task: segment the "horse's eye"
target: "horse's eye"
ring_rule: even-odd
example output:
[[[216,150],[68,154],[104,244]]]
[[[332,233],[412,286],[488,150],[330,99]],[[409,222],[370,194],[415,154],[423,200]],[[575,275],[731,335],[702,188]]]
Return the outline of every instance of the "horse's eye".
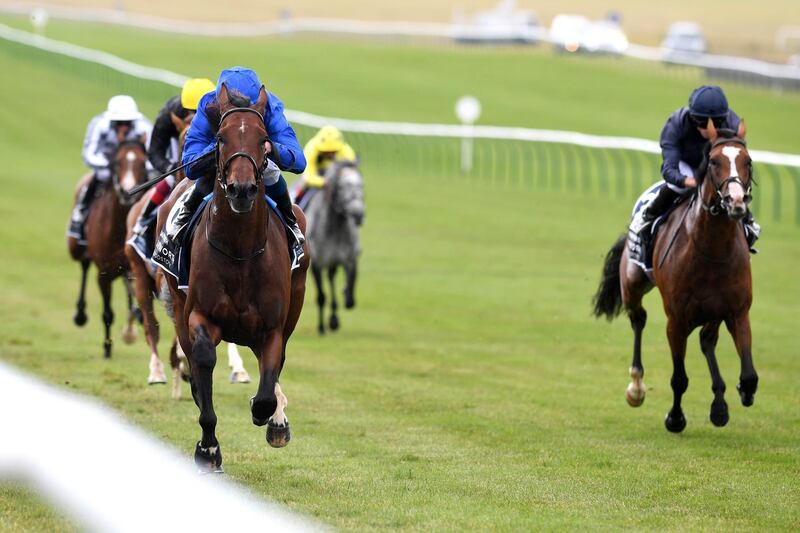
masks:
[[[224,145],[225,143],[225,141],[223,137],[219,135],[218,134],[216,138],[217,142],[221,145]]]

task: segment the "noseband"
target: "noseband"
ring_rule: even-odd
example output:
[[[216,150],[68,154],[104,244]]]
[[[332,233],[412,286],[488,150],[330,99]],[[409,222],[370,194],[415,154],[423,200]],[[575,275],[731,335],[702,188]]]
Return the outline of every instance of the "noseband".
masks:
[[[745,192],[744,197],[744,201],[747,206],[752,201],[752,197],[751,193],[753,180],[752,173],[747,188],[738,176],[730,176],[718,183],[714,180],[709,169],[706,174],[706,179],[711,179],[715,189],[715,194],[713,202],[707,203],[701,200],[701,207],[713,216],[721,215],[725,210],[724,205],[728,196],[722,192],[727,189],[731,183],[736,183],[740,185]],[[719,138],[711,146],[712,150],[720,144],[737,144],[746,149],[746,141],[735,138]]]
[[[233,160],[238,157],[245,157],[253,166],[255,173],[256,180],[258,180],[264,165],[264,161],[260,166],[255,160],[253,156],[246,152],[242,151],[238,151],[230,155],[224,162],[221,167],[219,166],[220,152],[220,144],[217,142],[216,151],[216,159],[221,172],[218,172],[217,179],[222,187],[223,191],[227,191],[227,176],[228,170]],[[248,112],[256,114],[263,124],[264,119],[262,114],[257,110],[247,107],[236,107],[225,112],[220,119],[220,128],[226,117],[234,113],[241,112]]]

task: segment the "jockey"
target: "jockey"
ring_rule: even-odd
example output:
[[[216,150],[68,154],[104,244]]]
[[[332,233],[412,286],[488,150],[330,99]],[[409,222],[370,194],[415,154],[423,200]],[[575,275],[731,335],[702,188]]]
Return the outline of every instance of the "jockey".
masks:
[[[204,94],[214,91],[215,87],[212,81],[202,78],[187,80],[184,85],[180,94],[169,99],[159,113],[154,124],[148,155],[148,159],[159,174],[164,174],[178,167],[178,140],[181,133],[178,126],[182,123],[189,124],[195,114],[199,101]],[[134,238],[143,236],[149,227],[148,220],[153,212],[169,195],[175,184],[175,175],[173,174],[157,184],[150,199],[138,218],[133,230]]]
[[[722,89],[717,86],[701,86],[694,90],[690,96],[688,106],[680,108],[671,114],[661,132],[660,144],[662,149],[663,161],[661,172],[667,186],[662,186],[643,214],[643,225],[640,231],[641,242],[644,249],[649,247],[652,234],[650,226],[654,220],[665,213],[676,199],[689,193],[697,186],[696,170],[703,162],[708,136],[707,124],[710,118],[716,129],[729,129],[735,132],[739,129],[740,119],[734,111],[729,109],[727,100]],[[743,221],[746,236],[751,252],[757,253],[753,246],[759,235],[760,228],[753,218],[750,210]]]
[[[106,111],[94,117],[89,123],[83,145],[82,155],[84,162],[92,171],[90,180],[80,193],[71,217],[68,235],[83,240],[83,227],[90,204],[97,192],[98,184],[107,184],[112,176],[111,162],[121,141],[144,139],[145,144],[152,129],[152,124],[139,111],[136,103],[132,97],[127,95],[117,95],[110,98]]]
[[[212,156],[216,148],[215,133],[219,126],[220,115],[218,109],[217,94],[224,82],[230,95],[238,95],[248,99],[251,105],[257,101],[262,84],[253,70],[237,66],[221,71],[215,91],[205,94],[201,99],[194,119],[186,136],[183,155],[183,163],[196,162],[186,168],[186,174],[189,179],[196,181],[193,191],[180,207],[173,223],[175,231],[167,240],[173,247],[177,245],[174,238],[188,222],[204,197],[212,192],[217,169],[215,160]],[[302,173],[306,166],[306,161],[294,131],[284,115],[284,105],[276,95],[268,92],[268,101],[264,116],[264,121],[269,138],[266,142],[266,164],[261,176],[265,184],[266,194],[275,201],[298,244],[302,244],[305,240],[294,216],[286,182],[279,170]]]
[[[304,152],[307,162],[306,170],[296,187],[295,194],[296,202],[299,204],[308,191],[322,188],[325,183],[324,177],[327,170],[334,161],[355,161],[357,157],[352,147],[346,143],[340,130],[331,125],[327,125],[320,129],[318,133],[305,145]]]

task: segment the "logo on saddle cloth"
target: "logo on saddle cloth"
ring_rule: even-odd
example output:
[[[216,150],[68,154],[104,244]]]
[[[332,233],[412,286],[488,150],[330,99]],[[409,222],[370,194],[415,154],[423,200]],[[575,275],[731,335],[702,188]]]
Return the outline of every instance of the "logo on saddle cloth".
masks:
[[[667,187],[666,181],[659,181],[651,186],[642,193],[634,205],[630,224],[628,230],[627,240],[629,259],[640,267],[648,274],[652,271],[652,255],[658,231],[661,226],[668,218],[676,206],[680,204],[683,198],[681,198],[651,224],[647,231],[651,231],[650,245],[649,249],[643,249],[640,235],[644,225],[643,216],[646,209],[657,196],[662,187]]]

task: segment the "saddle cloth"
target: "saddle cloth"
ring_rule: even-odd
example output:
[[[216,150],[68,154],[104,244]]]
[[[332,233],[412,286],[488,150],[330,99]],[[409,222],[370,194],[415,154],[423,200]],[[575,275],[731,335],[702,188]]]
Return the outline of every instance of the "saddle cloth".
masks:
[[[171,275],[177,280],[179,288],[185,291],[188,287],[190,267],[191,247],[194,235],[203,212],[213,196],[213,192],[205,197],[187,225],[176,232],[176,228],[172,227],[177,211],[184,202],[178,201],[173,205],[158,241],[173,239],[177,241],[177,247],[164,246],[159,242],[158,250],[167,253],[154,253],[151,259],[152,263]],[[299,245],[293,238],[284,218],[274,201],[265,195],[265,200],[270,208],[275,212],[287,232],[291,265],[292,270],[298,268],[301,260],[304,256],[303,246]],[[166,252],[169,248],[178,249],[176,254]],[[189,187],[183,194],[187,195],[191,194],[193,187]]]
[[[640,234],[644,225],[643,216],[646,209],[658,194],[662,187],[669,186],[665,181],[659,181],[644,191],[637,200],[632,211],[631,220],[628,230],[627,241],[630,260],[639,266],[648,274],[652,271],[652,257],[658,231],[678,205],[684,200],[686,196],[679,197],[665,213],[654,220],[648,229],[651,233],[649,249],[643,249]]]

